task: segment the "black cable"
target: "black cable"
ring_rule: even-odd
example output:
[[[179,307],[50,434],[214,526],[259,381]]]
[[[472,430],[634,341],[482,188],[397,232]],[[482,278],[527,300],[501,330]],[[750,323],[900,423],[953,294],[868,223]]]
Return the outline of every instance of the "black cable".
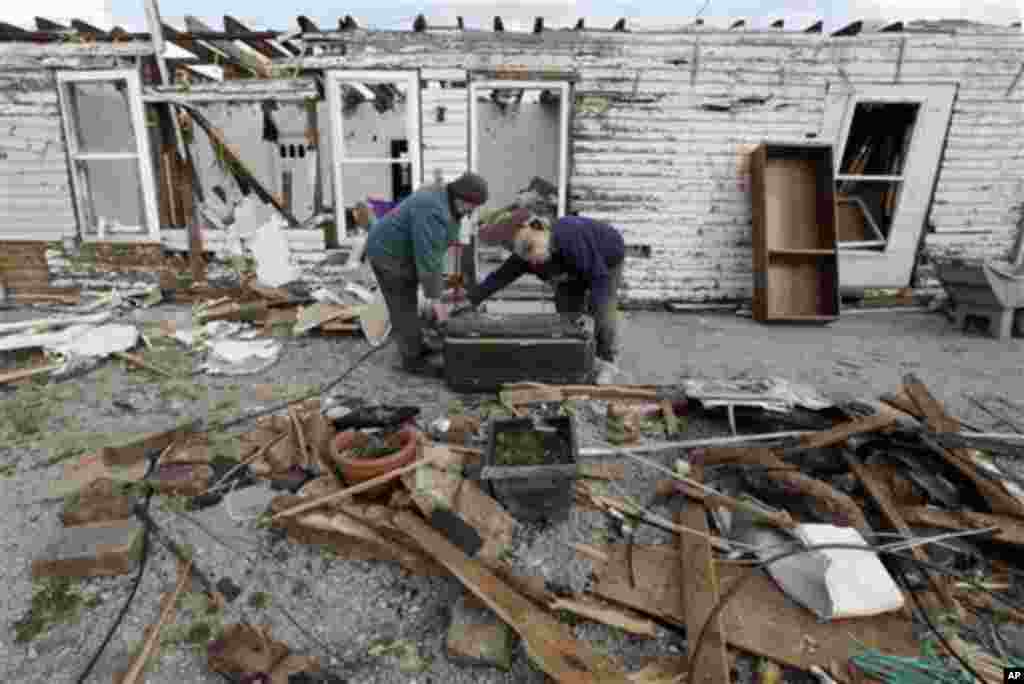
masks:
[[[345,372],[313,391],[298,398],[285,401],[254,413],[245,414],[229,421],[211,424],[196,431],[200,433],[207,432],[214,429],[225,429],[245,423],[260,417],[272,414],[312,398],[323,395],[345,380],[367,360],[374,354],[388,346],[394,338],[389,336],[389,339],[379,346],[373,347],[357,359]]]
[[[821,550],[838,549],[867,551],[891,556],[917,564],[922,567],[955,577],[989,594],[1001,602],[1013,608],[1021,609],[1015,603],[998,594],[966,574],[926,561],[921,560],[902,552],[889,550],[868,545],[830,543],[815,545],[783,552],[752,565],[750,572],[733,583],[730,587],[719,599],[704,622],[695,643],[690,662],[697,662],[709,625],[716,619],[727,604],[760,570],[780,560]],[[955,651],[951,651],[969,673],[980,681],[985,682],[971,666],[962,659]],[[696,668],[691,668],[686,684],[694,684]]]
[[[103,641],[90,660],[83,672],[77,680],[77,684],[83,684],[91,673],[96,664],[124,619],[139,589],[149,556],[149,526],[144,524],[142,534],[141,561],[131,590],[118,615],[108,631]],[[147,513],[155,490],[149,486],[144,502],[144,508]],[[150,475],[156,463],[156,459],[151,459],[147,472],[142,481]]]

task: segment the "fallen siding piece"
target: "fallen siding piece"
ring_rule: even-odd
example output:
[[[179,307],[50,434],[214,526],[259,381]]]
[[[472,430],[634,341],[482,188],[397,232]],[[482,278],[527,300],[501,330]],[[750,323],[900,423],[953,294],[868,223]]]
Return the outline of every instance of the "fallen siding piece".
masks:
[[[688,645],[691,649],[689,665],[691,682],[702,684],[714,684],[731,680],[729,659],[726,650],[721,615],[716,616],[712,624],[705,626],[721,595],[711,545],[705,540],[693,535],[680,535],[678,575],[682,589],[682,606],[686,619],[686,627],[689,638]],[[710,535],[710,528],[707,522],[707,512],[703,504],[692,502],[682,502],[686,508],[676,513],[676,520],[680,524]],[[698,661],[693,659],[692,647],[703,628],[705,641]],[[698,480],[703,478],[698,467],[691,476]]]
[[[990,479],[980,474],[966,449],[939,449],[943,458],[957,469],[974,484],[978,491],[986,500],[994,513],[1024,518],[1024,506],[999,482]],[[904,378],[904,388],[927,421],[928,427],[937,432],[959,432],[960,424],[946,413],[941,403],[931,395],[924,384],[914,374],[907,374]]]
[[[959,511],[944,511],[920,506],[903,508],[902,513],[907,522],[912,524],[956,530],[981,529],[995,527],[1000,528],[991,536],[994,541],[1024,547],[1024,520],[1010,516],[996,515],[963,510]]]
[[[619,608],[606,605],[591,598],[582,597],[575,599],[558,599],[551,603],[550,608],[554,610],[565,610],[580,616],[632,634],[654,638],[657,627],[655,623],[648,619],[636,617]]]
[[[881,511],[887,522],[907,539],[913,538],[914,534],[902,517],[897,507],[891,499],[885,486],[877,482],[871,473],[867,471],[855,456],[844,450],[842,453],[850,468],[857,477]],[[956,611],[958,606],[950,591],[949,585],[946,580],[926,571],[929,582],[948,610]],[[919,547],[912,547],[911,554],[918,560],[928,562],[928,555]]]
[[[31,330],[48,329],[54,327],[64,327],[72,325],[96,325],[106,322],[113,314],[109,312],[103,312],[95,314],[76,316],[67,316],[52,318],[31,320],[0,324],[0,334],[3,334],[25,330]]]
[[[857,642],[893,655],[910,657],[918,655],[920,647],[913,634],[912,622],[898,613],[820,624],[814,614],[790,600],[766,574],[759,574],[750,580],[722,611],[723,632],[729,646],[767,658],[786,666],[807,670],[812,666],[847,661],[850,655],[858,649]],[[682,609],[682,587],[678,579],[679,554],[673,545],[633,546],[633,566],[636,578],[636,588],[630,588],[627,572],[625,544],[603,547],[614,560],[596,572],[599,578],[592,592],[603,598],[680,625],[686,624]],[[735,582],[752,571],[748,568],[719,562],[717,566],[723,593]]]
[[[627,684],[628,680],[623,673],[596,654],[585,644],[576,640],[569,629],[516,592],[478,561],[469,558],[415,514],[400,511],[395,517],[396,524],[418,541],[425,551],[447,568],[472,592],[518,633],[525,643],[529,654],[546,673],[561,684],[607,683]]]
[[[809,449],[824,448],[844,443],[849,437],[854,435],[874,432],[882,430],[896,423],[896,419],[893,415],[878,414],[867,418],[850,421],[837,426],[828,431],[806,436],[801,441],[803,447]]]
[[[796,493],[815,499],[828,512],[833,516],[832,523],[838,526],[852,526],[863,533],[870,532],[870,527],[860,507],[848,496],[836,490],[826,483],[798,472],[774,469],[786,468],[787,464],[770,449],[762,448],[739,448],[718,447],[707,449],[700,460],[701,464],[706,465],[735,462],[766,466],[773,469],[765,471],[764,475]]]

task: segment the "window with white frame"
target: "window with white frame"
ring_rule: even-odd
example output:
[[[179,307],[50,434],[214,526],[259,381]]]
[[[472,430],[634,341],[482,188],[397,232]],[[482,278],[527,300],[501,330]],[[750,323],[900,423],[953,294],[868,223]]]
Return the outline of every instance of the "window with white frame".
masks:
[[[160,229],[150,143],[141,96],[139,73],[133,70],[105,70],[81,72],[63,72],[58,74],[62,118],[72,170],[74,198],[80,219],[82,236],[85,240],[159,241]]]
[[[352,231],[351,218],[357,206],[364,203],[372,209],[398,202],[422,183],[421,100],[419,72],[414,70],[391,71],[375,70],[335,70],[327,72],[327,97],[330,110],[334,204],[339,238],[343,238]]]

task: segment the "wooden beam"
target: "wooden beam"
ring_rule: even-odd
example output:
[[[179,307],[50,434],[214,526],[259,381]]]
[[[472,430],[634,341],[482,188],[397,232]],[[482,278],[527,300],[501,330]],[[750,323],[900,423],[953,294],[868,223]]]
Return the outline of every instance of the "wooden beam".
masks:
[[[492,572],[479,561],[468,557],[418,516],[408,511],[401,511],[394,518],[396,524],[419,543],[425,552],[442,564],[466,587],[520,635],[533,659],[549,675],[559,683],[579,683],[627,684],[627,677],[605,657],[601,657],[586,644],[575,639],[568,627],[540,609]]]
[[[873,475],[865,469],[856,456],[846,450],[842,450],[843,456],[850,468],[860,481],[866,491],[881,511],[883,516],[891,527],[909,539],[915,536],[913,532],[900,514],[899,509],[892,500],[886,487],[874,479]],[[944,579],[924,570],[929,582],[947,609],[956,612],[959,607],[951,593],[949,585]],[[929,558],[920,547],[912,547],[911,554],[918,560],[928,562]]]
[[[969,450],[963,449],[942,449],[941,454],[944,459],[958,470],[974,484],[980,494],[984,497],[994,513],[1024,518],[1024,506],[1011,494],[1005,489],[1001,482],[990,479],[980,474],[970,455]],[[915,374],[907,374],[904,378],[904,389],[927,422],[928,427],[937,432],[959,432],[960,423],[946,413],[942,403],[933,397],[920,379]]]
[[[35,17],[35,21],[38,31],[69,31],[68,27],[58,23],[42,17]]]
[[[822,33],[823,27],[823,21],[819,20],[805,29],[804,29],[803,33]]]
[[[77,19],[72,19],[71,24],[73,29],[78,32],[84,34],[89,34],[104,37],[108,36],[107,32],[84,21]]]
[[[923,507],[909,507],[901,510],[905,518],[911,524],[957,530],[983,529],[993,527],[1000,528],[992,536],[993,540],[1001,543],[1024,547],[1024,521],[1014,517],[980,513],[967,510],[947,511]]]
[[[212,49],[186,33],[178,31],[174,28],[164,23],[161,26],[163,32],[164,38],[177,46],[194,54],[201,63],[208,65],[218,65],[222,63],[226,60],[226,56],[219,52]]]
[[[258,53],[247,53],[237,46],[231,40],[214,40],[210,41],[215,48],[223,53],[236,65],[244,70],[260,77],[271,78],[271,67],[267,59]],[[213,29],[194,16],[186,15],[185,19],[186,25],[190,31],[212,31]]]
[[[320,29],[314,22],[304,15],[299,15],[296,19],[301,31],[304,33],[321,33]]]
[[[854,36],[860,34],[865,23],[861,20],[856,20],[837,30],[830,35],[835,36]]]
[[[731,681],[730,663],[723,634],[723,623],[720,613],[711,624],[705,626],[720,598],[721,593],[711,545],[706,539],[693,535],[679,535],[679,575],[682,588],[682,605],[691,652],[689,666],[691,672],[689,681],[698,684],[714,684]],[[707,521],[707,511],[703,504],[692,501],[683,503],[685,507],[676,513],[676,523],[710,535],[710,528]],[[693,660],[692,647],[704,629],[704,641],[698,661]],[[703,479],[702,470],[698,465],[690,476],[699,482]]]
[[[16,25],[0,21],[0,34],[5,34],[17,36],[28,35],[32,32]]]
[[[809,449],[825,448],[845,443],[849,437],[860,434],[876,432],[891,426],[897,422],[895,415],[884,413],[880,413],[866,418],[857,419],[838,425],[830,430],[806,436],[801,439],[802,447]]]

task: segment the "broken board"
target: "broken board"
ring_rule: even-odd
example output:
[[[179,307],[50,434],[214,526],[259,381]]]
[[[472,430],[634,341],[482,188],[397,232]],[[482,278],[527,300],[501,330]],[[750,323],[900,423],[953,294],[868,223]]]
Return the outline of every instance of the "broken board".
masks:
[[[813,614],[787,598],[766,574],[759,572],[730,602],[722,612],[722,629],[729,646],[773,660],[783,665],[805,670],[815,665],[824,666],[834,661],[844,663],[858,649],[857,642],[885,653],[910,657],[918,655],[920,647],[913,634],[911,622],[898,613],[821,624]],[[678,572],[679,555],[675,545],[649,546],[634,546],[633,562],[637,588],[630,588],[627,576],[624,544],[600,548],[612,557],[609,563],[597,570],[598,581],[592,593],[601,597],[681,625],[686,624]],[[739,579],[751,571],[750,567],[718,563],[722,594]],[[806,637],[810,637],[815,645],[812,649]]]

